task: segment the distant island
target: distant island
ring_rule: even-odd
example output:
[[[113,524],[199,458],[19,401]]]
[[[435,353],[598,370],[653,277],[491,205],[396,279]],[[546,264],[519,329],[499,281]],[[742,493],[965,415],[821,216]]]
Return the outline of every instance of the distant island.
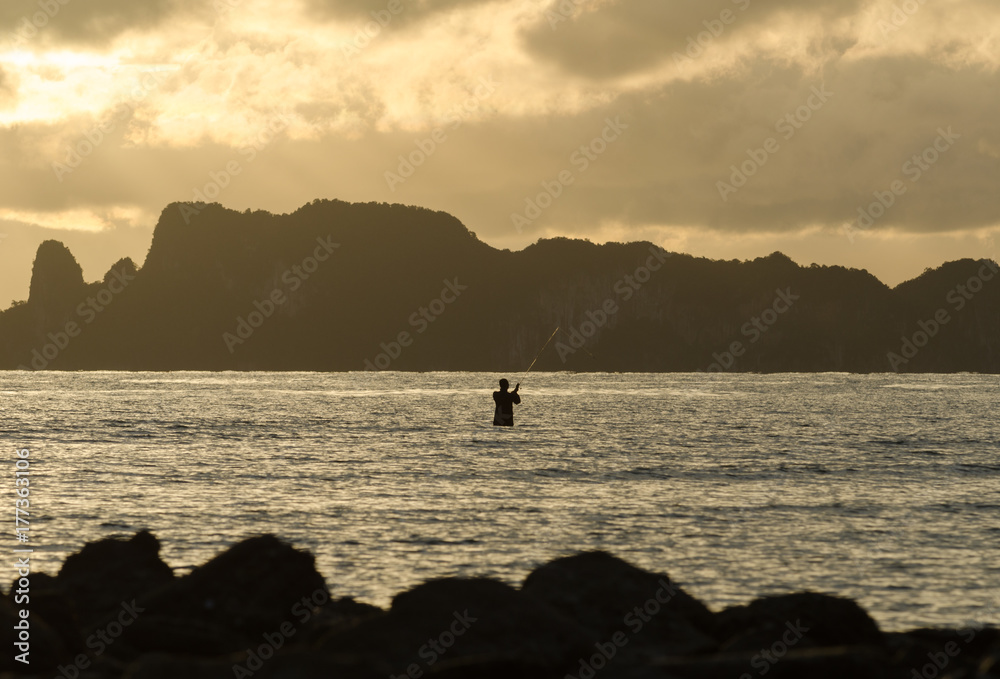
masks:
[[[891,289],[866,271],[815,265],[803,268],[779,252],[753,261],[717,261],[664,251],[651,243],[603,244],[560,238],[543,240],[519,252],[491,248],[449,214],[400,205],[315,201],[288,215],[232,211],[217,204],[175,203],[163,210],[143,266],[123,258],[101,280],[87,284],[73,254],[58,241],[41,243],[34,262],[28,299],[0,313],[0,368],[46,370],[393,370],[412,371],[457,370],[505,372],[523,371],[556,328],[561,328],[534,369],[546,371],[681,372],[1000,372],[1000,267],[991,260],[954,260]]]

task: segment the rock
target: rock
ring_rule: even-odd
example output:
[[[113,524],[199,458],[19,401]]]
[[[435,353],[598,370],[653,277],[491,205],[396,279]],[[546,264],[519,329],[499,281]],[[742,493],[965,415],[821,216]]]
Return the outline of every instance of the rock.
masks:
[[[54,674],[50,679],[65,679],[69,677],[77,679],[118,679],[123,676],[128,664],[108,653],[96,654],[90,650],[90,655],[82,654],[77,654],[67,660],[57,668],[58,674]]]
[[[331,601],[315,611],[315,615],[305,623],[295,637],[297,643],[309,645],[313,644],[329,634],[348,629],[367,619],[384,615],[385,611],[375,606],[358,602],[351,597],[345,597],[335,601]]]
[[[395,675],[428,671],[441,662],[456,662],[464,658],[488,659],[492,664],[514,661],[547,668],[556,674],[586,652],[588,636],[574,621],[502,583],[488,579],[468,579],[448,578],[428,582],[396,596],[388,614],[370,618],[352,628],[331,634],[320,643],[320,648],[329,653],[358,652],[368,658],[386,661]]]
[[[24,606],[13,603],[10,598],[0,598],[0,626],[4,631],[4,635],[10,640],[0,657],[0,672],[14,671],[23,673],[29,669],[34,672],[54,669],[60,661],[66,658],[68,652],[59,635],[31,606]],[[23,624],[19,611],[26,608],[30,613],[27,623],[28,649],[18,648],[16,644],[20,642],[19,632],[15,627]],[[17,661],[14,657],[26,650],[30,653],[27,657],[30,666]]]
[[[232,633],[241,638],[240,647],[256,642],[265,634],[277,634],[284,622],[297,627],[310,618],[314,607],[329,600],[329,594],[323,577],[316,571],[314,557],[307,552],[300,551],[270,534],[248,539],[233,546],[190,573],[140,601],[150,614],[176,619],[199,621]],[[231,652],[230,644],[224,644],[218,652]]]
[[[221,658],[209,659],[173,654],[147,654],[130,665],[124,675],[123,679],[384,679],[389,676],[386,667],[360,660],[355,657],[336,657],[313,651],[280,652],[263,660],[253,660],[241,654]]]
[[[967,627],[959,630],[922,628],[909,631],[902,636],[923,647],[934,650],[954,649],[952,655],[966,654],[976,656],[980,656],[984,654],[991,648],[1000,644],[1000,631],[994,628],[986,627]]]
[[[68,654],[74,654],[84,650],[84,640],[80,633],[80,624],[73,604],[65,588],[55,577],[43,572],[30,573],[30,608],[32,620],[40,618],[45,621],[58,636]],[[11,591],[17,588],[15,583]]]
[[[980,663],[974,675],[975,679],[1000,679],[1000,648],[989,653]]]
[[[277,655],[272,659],[264,662],[263,667],[253,675],[254,679],[385,679],[390,676],[389,669],[384,663],[364,659],[349,655],[334,656],[311,650],[297,650]]]
[[[798,648],[816,646],[850,646],[857,645],[884,646],[885,639],[874,620],[855,602],[848,599],[815,593],[804,592],[758,599],[745,606],[731,607],[718,614],[718,636],[724,640],[724,651],[751,651],[770,647],[775,644]]]
[[[124,285],[129,279],[137,274],[138,268],[130,257],[125,257],[120,259],[113,265],[105,275],[103,279],[103,283],[105,287],[116,285]]]
[[[61,309],[74,306],[86,292],[86,288],[81,267],[67,247],[60,242],[48,239],[39,245],[33,265],[29,291],[29,304],[46,309]]]
[[[888,655],[881,649],[870,647],[828,647],[791,650],[773,662],[758,654],[742,653],[722,653],[700,658],[667,658],[637,672],[620,674],[621,679],[734,679],[756,679],[761,676],[771,679],[911,679],[909,673],[892,667]]]
[[[919,672],[929,674],[943,674],[946,669],[948,673],[966,677],[975,676],[976,670],[989,657],[990,651],[1000,643],[1000,634],[995,628],[966,628],[959,630],[937,629],[918,629],[902,634],[885,635],[898,665],[916,668]]]
[[[149,654],[143,656],[127,667],[122,679],[203,679],[233,679],[233,662],[228,659],[205,660],[205,659],[167,654]]]
[[[236,633],[219,624],[190,617],[180,617],[159,615],[145,611],[138,618],[135,623],[126,628],[121,640],[136,656],[148,653],[171,653],[181,655],[213,656],[244,650],[248,644],[244,636]]]
[[[470,657],[451,660],[445,660],[431,667],[425,676],[429,679],[510,679],[515,677],[519,679],[564,679],[565,673],[553,672],[551,667],[519,661],[477,657]]]
[[[159,557],[160,543],[149,531],[141,531],[128,540],[108,539],[86,544],[81,550],[67,558],[57,576],[58,583],[72,602],[86,638],[110,619],[118,615],[123,605],[144,594],[174,581],[173,571]]]
[[[311,555],[268,535],[242,541],[180,579],[159,559],[159,542],[146,531],[127,540],[109,539],[89,544],[67,559],[57,578],[40,573],[31,575],[31,670],[87,679],[251,679],[382,679],[386,677],[440,679],[752,679],[912,679],[916,675],[946,679],[1000,679],[1000,631],[979,626],[955,630],[922,629],[884,635],[864,610],[851,600],[811,592],[767,597],[714,614],[662,574],[650,573],[600,551],[555,560],[532,571],[519,591],[496,580],[449,578],[429,581],[395,597],[388,611],[343,597],[333,602]],[[0,624],[13,629],[20,616],[11,594],[0,601]],[[0,659],[0,673],[25,671],[9,654]]]
[[[591,644],[610,642],[616,634],[624,634],[623,652],[628,654],[656,652],[684,655],[714,650],[719,645],[713,636],[715,625],[714,615],[708,608],[685,592],[665,574],[652,573],[636,567],[607,553],[598,551],[557,559],[534,570],[525,580],[521,590],[526,596],[550,606],[589,629]]]

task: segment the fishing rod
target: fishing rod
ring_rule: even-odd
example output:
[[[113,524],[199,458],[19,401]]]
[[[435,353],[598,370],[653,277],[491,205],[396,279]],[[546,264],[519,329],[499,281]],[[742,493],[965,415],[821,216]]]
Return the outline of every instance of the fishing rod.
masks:
[[[517,382],[518,385],[522,379],[528,374],[549,344],[559,331],[561,327],[557,326],[556,328],[542,347],[529,366],[527,370],[523,373],[521,377]]]
[[[564,330],[558,325],[529,366],[529,368],[525,371],[517,382],[517,385],[528,374],[547,347],[558,333],[562,330],[568,337],[572,338],[571,335]],[[597,357],[585,348],[581,346],[580,349],[589,356],[596,361]]]

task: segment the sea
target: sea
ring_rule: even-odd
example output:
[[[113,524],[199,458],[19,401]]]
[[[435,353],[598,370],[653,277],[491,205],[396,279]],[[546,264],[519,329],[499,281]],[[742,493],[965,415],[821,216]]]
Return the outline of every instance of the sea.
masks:
[[[30,543],[34,569],[56,573],[65,557],[91,541],[149,529],[160,538],[164,560],[182,574],[248,536],[269,533],[312,553],[333,594],[388,607],[393,595],[431,578],[489,576],[517,586],[532,569],[552,559],[586,550],[605,550],[642,568],[666,573],[715,611],[771,594],[808,590],[855,598],[887,631],[1000,623],[1000,377],[979,375],[717,374],[440,373],[7,372],[0,375],[1,430],[9,471],[3,491],[12,519],[16,449],[30,449],[31,488]],[[514,428],[494,428],[492,393],[499,377],[522,381]]]

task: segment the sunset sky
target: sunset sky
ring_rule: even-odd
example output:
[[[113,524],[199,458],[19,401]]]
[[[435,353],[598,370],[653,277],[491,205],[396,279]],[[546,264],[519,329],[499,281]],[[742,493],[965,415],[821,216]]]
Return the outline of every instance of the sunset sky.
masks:
[[[987,0],[333,0],[4,0],[0,10],[0,304],[26,298],[31,262],[39,242],[51,237],[67,243],[92,281],[126,254],[142,265],[159,212],[170,202],[205,198],[232,208],[288,212],[316,198],[415,204],[453,213],[484,241],[517,250],[542,237],[561,235],[604,241],[650,240],[672,250],[715,258],[755,258],[779,249],[803,265],[814,262],[865,268],[892,285],[952,258],[1000,256],[995,239],[1000,221],[1000,2]]]

